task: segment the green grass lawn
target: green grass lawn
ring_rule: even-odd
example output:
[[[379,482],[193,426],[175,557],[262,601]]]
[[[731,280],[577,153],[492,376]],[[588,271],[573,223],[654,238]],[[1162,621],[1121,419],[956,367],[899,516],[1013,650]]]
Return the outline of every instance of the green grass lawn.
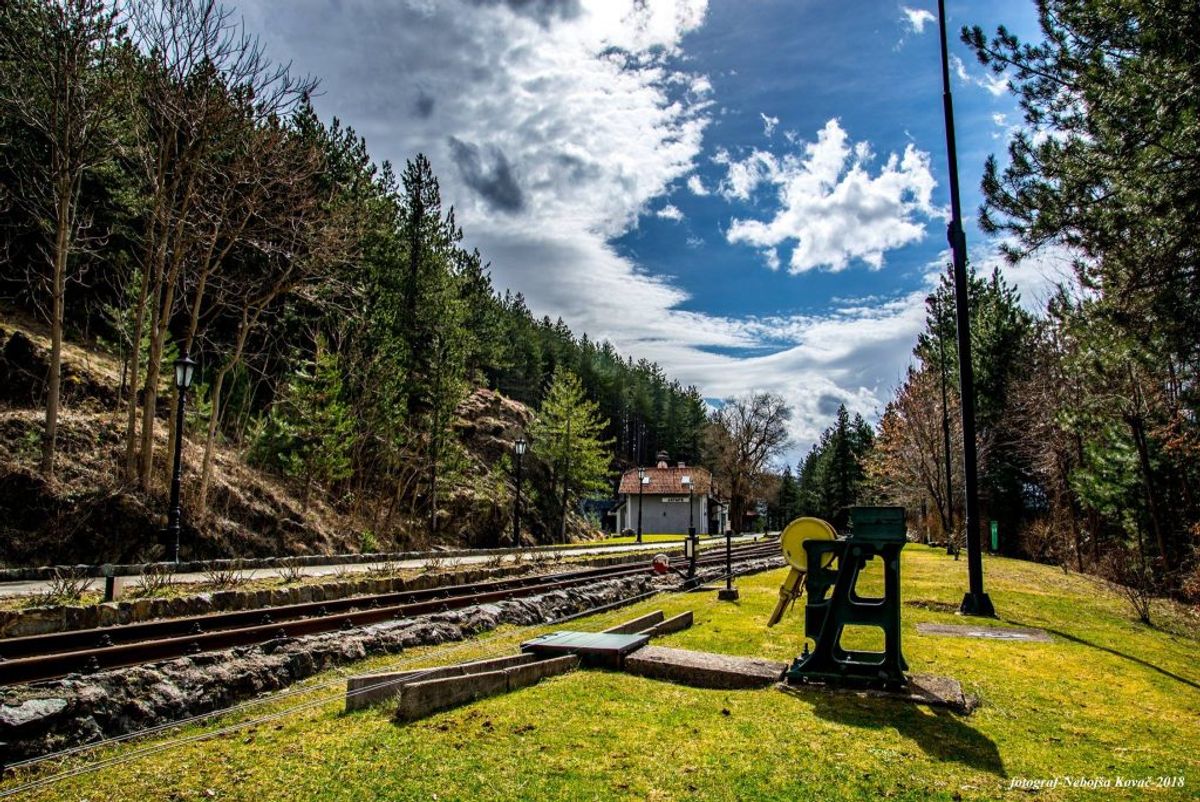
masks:
[[[31,792],[31,799],[307,800],[772,799],[1193,799],[1200,796],[1200,640],[1134,624],[1121,600],[1098,582],[1043,566],[995,558],[985,561],[986,580],[1003,625],[1042,627],[1053,635],[1053,643],[1001,642],[918,635],[918,621],[962,622],[951,613],[966,583],[965,565],[935,550],[913,545],[904,552],[904,651],[913,671],[954,676],[983,703],[970,717],[897,702],[816,691],[704,691],[607,672],[581,671],[407,725],[393,724],[385,707],[344,715],[335,699],[260,725],[153,754]],[[783,571],[742,579],[740,603],[719,603],[709,594],[663,596],[571,626],[588,630],[653,609],[696,611],[695,627],[662,640],[667,645],[789,660],[801,646],[799,609],[770,631],[764,626]],[[412,666],[507,652],[533,631],[505,629],[462,645],[411,651],[402,657]],[[1008,790],[1011,779],[1069,777],[1103,779],[1185,777],[1184,788]],[[67,764],[6,778],[3,787],[165,743],[158,739],[109,749]],[[333,695],[338,688],[311,691],[255,710],[256,715]],[[237,721],[229,718],[171,736],[196,736]],[[374,667],[398,662],[392,656],[367,662]],[[309,683],[338,679],[332,672]]]

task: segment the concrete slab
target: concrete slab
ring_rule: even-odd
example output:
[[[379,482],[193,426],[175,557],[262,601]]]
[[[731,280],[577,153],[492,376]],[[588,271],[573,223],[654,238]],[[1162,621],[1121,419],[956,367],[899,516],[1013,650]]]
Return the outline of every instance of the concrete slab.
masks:
[[[561,631],[541,636],[521,644],[521,652],[530,652],[543,659],[570,654],[578,655],[585,666],[619,669],[625,656],[645,646],[650,640],[649,635],[566,631]]]
[[[750,689],[767,687],[780,681],[787,667],[786,663],[755,658],[751,658],[654,646],[648,646],[624,658],[624,670],[632,674],[696,687],[719,689]]]
[[[778,687],[788,693],[798,695],[813,693],[850,693],[865,697],[892,699],[898,701],[947,708],[966,716],[978,707],[978,699],[965,693],[960,683],[952,678],[934,675],[915,674],[909,676],[909,686],[902,690],[891,691],[855,688],[851,686],[841,686],[816,683],[792,684],[780,683]]]
[[[1009,628],[971,625],[957,625],[920,622],[917,626],[917,631],[922,634],[932,635],[966,637],[1006,641],[1053,642],[1051,636],[1043,630],[1024,628]]]
[[[664,614],[661,610],[657,610],[650,613],[601,631],[606,634],[633,634],[641,632],[650,627],[658,624],[664,620]]]
[[[500,670],[533,662],[536,658],[531,654],[520,654],[444,666],[398,672],[350,676],[347,680],[345,711],[351,712],[365,708],[377,703],[391,701],[404,686],[413,682],[458,677],[465,675]]]
[[[694,620],[694,616],[692,611],[686,611],[663,621],[638,633],[648,635],[653,638],[690,628],[693,624]]]

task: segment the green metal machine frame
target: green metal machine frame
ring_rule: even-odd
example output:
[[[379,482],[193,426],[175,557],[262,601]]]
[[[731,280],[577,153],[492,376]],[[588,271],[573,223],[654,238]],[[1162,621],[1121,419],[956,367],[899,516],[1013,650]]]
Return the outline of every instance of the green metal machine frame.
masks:
[[[855,507],[850,509],[851,531],[847,537],[834,540],[807,540],[803,543],[809,568],[806,579],[805,636],[815,641],[815,648],[796,658],[785,677],[793,683],[818,682],[895,690],[908,684],[904,673],[908,668],[901,649],[900,553],[906,542],[905,510],[901,507]],[[845,628],[851,625],[879,627],[884,633],[884,652],[845,650],[840,643]],[[855,591],[858,580],[867,563],[877,558],[883,562],[884,595],[880,597],[862,597]]]

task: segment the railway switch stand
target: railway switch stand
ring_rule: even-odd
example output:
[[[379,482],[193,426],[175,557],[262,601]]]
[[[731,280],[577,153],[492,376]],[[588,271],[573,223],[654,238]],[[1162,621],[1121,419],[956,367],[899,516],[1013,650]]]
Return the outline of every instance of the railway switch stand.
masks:
[[[806,590],[808,595],[804,617],[806,641],[803,654],[795,659],[785,676],[789,683],[815,682],[892,690],[906,686],[908,666],[901,649],[900,553],[906,542],[905,509],[898,507],[854,507],[850,509],[851,534],[838,538],[831,525],[816,518],[801,518],[789,524],[781,536],[782,550],[791,568],[768,626],[773,626]],[[882,652],[857,650],[843,646],[842,639],[847,626],[875,627],[883,631],[884,643]],[[883,566],[883,596],[861,596],[856,586],[865,568],[877,558]],[[807,639],[814,641],[810,651]]]

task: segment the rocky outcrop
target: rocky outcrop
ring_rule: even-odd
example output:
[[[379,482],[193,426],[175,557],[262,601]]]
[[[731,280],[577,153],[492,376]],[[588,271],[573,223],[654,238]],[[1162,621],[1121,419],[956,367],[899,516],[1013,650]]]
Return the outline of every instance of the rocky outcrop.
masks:
[[[36,343],[24,332],[17,330],[6,336],[0,331],[0,401],[21,406],[39,406],[45,403],[46,383],[49,367],[49,351]],[[88,398],[108,406],[116,401],[116,390],[69,357],[62,361],[61,391],[63,404],[77,404]]]
[[[487,388],[478,388],[466,397],[457,408],[454,430],[469,462],[464,481],[449,491],[441,509],[447,525],[438,527],[443,531],[455,531],[461,544],[485,547],[510,546],[514,487],[511,464],[516,438],[527,436],[535,415],[531,408]],[[554,510],[555,491],[547,468],[531,450],[524,458],[524,476],[523,537],[539,543],[558,542],[560,522]],[[592,539],[599,534],[594,526],[574,510],[568,513],[566,537],[569,542]]]

